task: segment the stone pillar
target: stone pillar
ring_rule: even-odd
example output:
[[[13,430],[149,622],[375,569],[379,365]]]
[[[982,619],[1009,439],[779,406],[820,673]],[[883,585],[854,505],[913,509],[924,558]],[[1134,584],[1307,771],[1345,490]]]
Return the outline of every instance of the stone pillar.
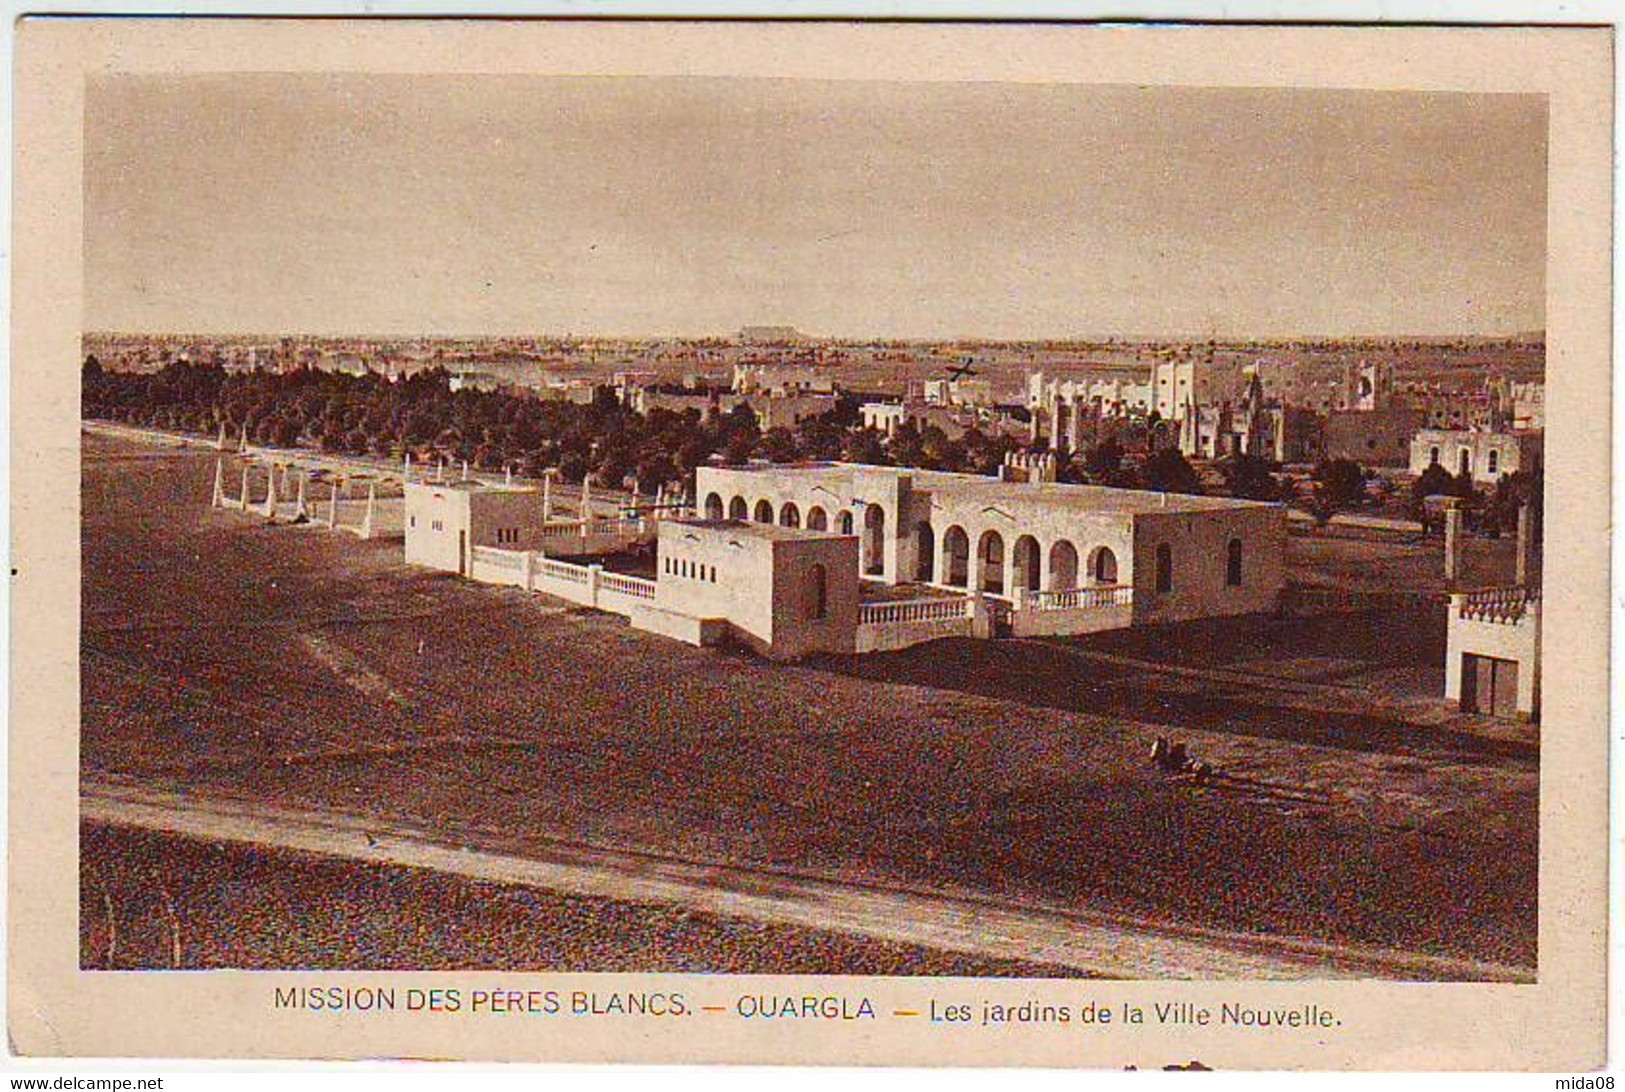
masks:
[[[1445,520],[1444,568],[1444,576],[1447,583],[1454,584],[1458,579],[1460,574],[1463,546],[1461,539],[1462,523],[1462,501],[1458,498],[1452,498],[1446,503]]]
[[[543,472],[542,520],[544,525],[551,520],[552,512],[552,488],[553,472],[552,467]]]
[[[596,609],[598,605],[599,592],[603,567],[599,563],[587,566],[587,587],[588,601],[587,605]]]
[[[505,487],[512,487],[512,468],[510,463],[504,466],[504,483]]]
[[[1521,586],[1526,586],[1530,581],[1533,542],[1532,509],[1527,502],[1519,506],[1517,528],[1516,576],[1516,583]]]
[[[242,468],[241,483],[241,490],[236,507],[245,512],[249,511],[250,468],[246,461]]]
[[[972,581],[976,586],[972,589],[968,603],[968,610],[972,619],[972,636],[981,639],[992,637],[992,620],[985,596],[977,581]]]
[[[220,426],[216,447],[218,451],[224,451],[227,447],[227,442],[226,427],[223,421]]]
[[[403,484],[411,482],[412,462],[411,451],[406,451],[404,455],[403,480]]]
[[[225,506],[225,497],[223,485],[223,462],[217,458],[215,470],[211,507],[219,509]]]
[[[591,519],[590,472],[583,477],[580,507],[580,517],[583,522],[583,532],[584,534],[586,525]]]
[[[372,538],[375,513],[376,485],[375,481],[369,481],[366,508],[361,527],[361,538],[368,539]]]
[[[275,517],[278,497],[276,473],[277,469],[275,462],[268,465],[268,473],[267,492],[261,513],[268,519]]]
[[[308,518],[307,501],[306,495],[308,478],[308,472],[303,472],[298,475],[297,482],[297,493],[295,501],[295,519],[301,519]]]
[[[331,485],[328,520],[329,530],[337,528],[339,495],[340,491],[340,480],[335,478]]]

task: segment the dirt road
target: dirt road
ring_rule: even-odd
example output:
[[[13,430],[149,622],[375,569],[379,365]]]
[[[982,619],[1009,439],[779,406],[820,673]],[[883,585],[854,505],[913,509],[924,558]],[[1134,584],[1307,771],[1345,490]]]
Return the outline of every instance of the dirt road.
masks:
[[[683,861],[560,842],[526,858],[435,840],[431,832],[360,817],[156,792],[135,786],[91,783],[84,787],[82,820],[174,833],[198,840],[233,842],[319,854],[372,864],[403,865],[465,878],[564,894],[638,903],[667,903],[708,914],[840,933],[872,940],[959,953],[991,961],[1037,961],[1090,977],[1182,979],[1384,978],[1515,981],[1528,979],[1520,968],[1306,940],[1205,930],[1157,928],[1119,916],[852,883],[784,871]]]

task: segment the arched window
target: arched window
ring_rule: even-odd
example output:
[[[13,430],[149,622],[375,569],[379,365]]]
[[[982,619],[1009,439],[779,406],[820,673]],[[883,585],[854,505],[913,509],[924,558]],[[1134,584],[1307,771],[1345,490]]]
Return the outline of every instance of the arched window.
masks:
[[[814,564],[806,570],[804,577],[803,594],[804,616],[811,621],[825,618],[827,614],[827,575],[825,567],[821,564]]]
[[[852,535],[854,532],[854,521],[852,513],[848,510],[843,510],[840,514],[838,522],[838,527],[840,535]]]
[[[1487,454],[1487,475],[1493,478],[1498,474],[1499,466],[1499,450],[1491,448]]]
[[[1230,539],[1227,548],[1227,557],[1226,580],[1227,586],[1240,587],[1243,582],[1243,545],[1241,539]]]
[[[1023,535],[1016,540],[1012,552],[1013,587],[1029,591],[1038,591],[1040,587],[1040,573],[1041,555],[1037,541],[1032,536]]]
[[[1005,592],[1004,559],[1004,545],[1002,537],[997,531],[988,530],[980,537],[977,554],[980,565],[980,586],[982,590],[999,594]]]
[[[1118,569],[1117,560],[1114,553],[1109,547],[1101,546],[1093,552],[1090,564],[1090,574],[1094,584],[1107,585],[1116,584],[1118,580]]]
[[[1066,540],[1061,540],[1053,544],[1050,551],[1050,568],[1049,591],[1071,591],[1077,586],[1078,568],[1078,553],[1072,543]]]
[[[729,503],[729,516],[730,520],[743,521],[747,519],[748,509],[746,500],[741,496],[735,496]]]
[[[779,524],[788,528],[800,528],[800,516],[798,507],[792,502],[788,502],[780,509]]]
[[[722,520],[724,511],[724,503],[719,493],[710,493],[705,502],[705,510],[706,518],[710,520]]]
[[[946,530],[943,540],[943,582],[954,587],[968,587],[969,545],[968,535],[962,527],[955,525]]]
[[[1430,447],[1430,465],[1437,465],[1440,461],[1440,448],[1436,446]]]
[[[828,526],[827,516],[823,508],[816,506],[809,509],[806,522],[806,526],[809,530],[826,531]]]
[[[915,527],[915,547],[916,551],[914,579],[919,582],[930,583],[934,579],[935,561],[935,536],[929,521],[920,521]]]
[[[774,523],[774,515],[771,503],[765,499],[757,501],[754,512],[755,522],[769,524]]]
[[[864,533],[862,545],[863,561],[863,573],[870,575],[881,575],[884,571],[885,512],[878,504],[871,504],[866,507],[864,517]]]
[[[1470,475],[1472,464],[1472,454],[1470,448],[1464,446],[1459,449],[1458,458],[1458,475]]]
[[[1156,581],[1155,586],[1157,593],[1167,593],[1173,591],[1173,563],[1171,546],[1165,543],[1157,546],[1156,555],[1155,575]]]

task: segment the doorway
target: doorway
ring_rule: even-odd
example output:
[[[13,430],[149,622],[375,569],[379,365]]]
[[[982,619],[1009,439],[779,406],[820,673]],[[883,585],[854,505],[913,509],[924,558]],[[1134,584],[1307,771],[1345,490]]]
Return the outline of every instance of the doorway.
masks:
[[[1462,665],[1461,707],[1464,712],[1477,713],[1509,718],[1517,716],[1518,666],[1517,661],[1463,653]]]

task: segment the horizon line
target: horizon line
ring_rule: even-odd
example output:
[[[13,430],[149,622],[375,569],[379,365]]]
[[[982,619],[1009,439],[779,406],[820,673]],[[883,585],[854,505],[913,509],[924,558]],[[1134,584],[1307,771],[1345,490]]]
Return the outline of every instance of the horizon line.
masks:
[[[797,340],[807,343],[862,344],[881,342],[928,345],[958,342],[997,345],[1024,345],[1050,343],[1129,344],[1155,344],[1173,342],[1206,344],[1328,341],[1546,340],[1545,328],[1499,332],[1312,333],[1251,335],[1202,333],[1131,334],[1006,337],[973,335],[889,336],[822,335],[797,331]],[[520,340],[641,342],[656,341],[715,341],[742,342],[737,333],[649,333],[645,334],[553,332],[446,332],[436,333],[387,331],[347,332],[220,330],[139,330],[89,329],[81,331],[80,338],[99,337],[266,338],[302,338],[332,340]],[[784,342],[763,341],[756,344],[776,345]]]

